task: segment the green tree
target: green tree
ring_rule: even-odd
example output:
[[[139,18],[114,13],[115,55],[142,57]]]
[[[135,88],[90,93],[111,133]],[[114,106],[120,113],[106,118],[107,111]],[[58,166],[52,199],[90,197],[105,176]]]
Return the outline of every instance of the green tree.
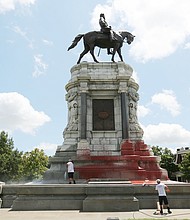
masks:
[[[44,173],[47,169],[49,161],[49,159],[47,155],[45,155],[44,151],[37,148],[36,148],[30,152],[28,152],[24,153],[23,158],[23,175],[24,179],[28,181],[28,180],[31,181],[35,179],[41,179]]]
[[[22,152],[20,152],[16,149],[15,151],[14,148],[14,143],[12,139],[13,138],[9,138],[7,133],[4,131],[3,130],[0,134],[0,181],[4,181],[5,182],[10,181],[14,181],[19,179],[21,175],[22,169]]]
[[[158,146],[152,146],[152,150],[155,156],[161,156],[163,153],[163,148]]]
[[[179,168],[183,175],[182,175],[184,179],[190,181],[190,153],[186,153],[188,154],[185,154],[181,163],[179,166]]]
[[[168,172],[168,176],[171,180],[172,178],[172,174],[178,171],[179,170],[178,165],[175,164],[175,156],[172,152],[172,151],[167,148],[163,148],[158,146],[154,147],[153,145],[152,150],[155,156],[160,156],[161,160],[160,161],[160,167],[161,167],[167,170]]]

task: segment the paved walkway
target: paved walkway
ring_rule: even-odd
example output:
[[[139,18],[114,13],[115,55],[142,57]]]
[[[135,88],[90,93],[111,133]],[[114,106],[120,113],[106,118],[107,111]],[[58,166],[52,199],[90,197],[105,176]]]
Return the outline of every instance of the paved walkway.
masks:
[[[29,220],[117,220],[138,219],[177,219],[175,220],[182,219],[186,219],[184,220],[190,219],[190,209],[176,209],[172,210],[172,214],[162,215],[164,216],[158,215],[154,215],[155,210],[143,210],[132,212],[100,212],[96,213],[92,212],[88,213],[86,212],[72,211],[10,211],[10,209],[1,208],[0,211],[0,220],[20,220],[24,219]]]

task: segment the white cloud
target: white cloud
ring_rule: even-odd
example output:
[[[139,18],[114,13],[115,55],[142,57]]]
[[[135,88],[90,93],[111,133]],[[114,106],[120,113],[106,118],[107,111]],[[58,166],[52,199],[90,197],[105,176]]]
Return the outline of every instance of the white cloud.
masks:
[[[98,24],[99,14],[104,13],[109,24],[115,30],[123,29],[127,30],[131,32],[136,36],[134,42],[130,46],[130,54],[138,60],[142,62],[146,62],[152,59],[159,59],[168,56],[176,51],[180,47],[185,45],[187,40],[190,35],[190,15],[189,11],[190,5],[190,0],[153,0],[113,0],[113,1],[109,1],[105,4],[98,4],[95,8],[92,14],[92,18],[91,22],[94,29],[99,30],[100,28]]]
[[[38,54],[34,56],[34,63],[35,61],[33,76],[36,77],[37,77],[44,74],[48,67],[48,65],[42,60],[43,56],[44,55]]]
[[[135,81],[135,82],[139,84],[139,79],[136,71],[134,70],[133,69],[132,77]]]
[[[13,29],[14,31],[23,37],[26,38],[26,32],[25,32],[22,30],[21,29],[19,26],[14,26]]]
[[[48,63],[47,65],[43,60],[43,55],[41,54],[38,54],[34,55],[34,72],[32,73],[33,77],[39,77],[39,76],[44,74],[48,67]],[[14,32],[18,34],[27,42],[30,49],[35,49],[34,42],[34,40],[30,39],[28,36],[27,32],[22,30],[19,26],[15,26],[12,28]],[[53,44],[53,42],[43,39],[42,41],[44,45],[52,46]]]
[[[41,41],[45,44],[43,45],[52,46],[53,44],[53,42],[51,41],[49,41],[45,39],[44,39]]]
[[[17,2],[21,4],[21,5],[24,4],[22,5],[27,5],[34,4],[36,0],[15,0],[15,2]]]
[[[176,149],[176,147],[182,147],[189,146],[190,144],[190,131],[187,130],[182,127],[181,125],[177,124],[171,124],[161,123],[157,125],[148,125],[147,127],[143,127],[144,133],[144,139],[146,144],[154,145],[155,146],[166,147],[174,149]]]
[[[18,5],[22,6],[26,6],[29,7],[29,6],[34,4],[37,1],[35,0],[0,0],[0,14],[3,13],[10,11],[15,10],[16,6]]]
[[[139,105],[137,111],[137,112],[139,119],[140,117],[144,117],[150,113],[150,109],[145,107],[146,106],[143,106]]]
[[[7,131],[12,132],[16,130],[20,130],[25,133],[27,133],[34,134],[37,128],[44,125],[45,123],[50,121],[50,118],[44,112],[40,112],[34,109],[28,99],[22,95],[16,92],[13,92],[9,93],[0,93],[0,130],[4,130]]]
[[[41,54],[38,54],[34,55],[34,72],[32,73],[33,77],[39,77],[39,76],[44,74],[48,67],[48,63],[47,65],[43,60],[43,55]],[[29,48],[34,49],[35,49],[34,46],[34,41],[29,38],[27,32],[22,30],[19,26],[14,26],[13,29],[14,32],[18,34],[25,40],[27,40],[25,41],[29,43],[28,44]],[[43,44],[50,46],[54,45],[53,44],[53,42],[43,39],[43,41],[42,39]]]
[[[13,0],[0,0],[0,13],[5,13],[7,11],[14,10],[15,8],[15,6]]]
[[[58,144],[44,143],[40,143],[40,144],[34,147],[33,148],[32,150],[36,148],[44,150],[45,154],[47,154],[49,156],[53,156],[55,154]]]
[[[167,111],[171,113],[172,116],[176,116],[180,114],[180,108],[181,108],[177,101],[173,91],[169,90],[163,90],[163,92],[161,93],[156,94],[152,96],[152,103],[160,105],[162,109],[166,109]]]
[[[27,32],[22,30],[19,26],[14,26],[13,29],[14,32],[18,34],[24,39],[25,39],[28,44],[29,48],[34,49],[33,40],[32,40],[27,36]]]
[[[186,49],[190,49],[190,42],[187,42],[184,47]]]

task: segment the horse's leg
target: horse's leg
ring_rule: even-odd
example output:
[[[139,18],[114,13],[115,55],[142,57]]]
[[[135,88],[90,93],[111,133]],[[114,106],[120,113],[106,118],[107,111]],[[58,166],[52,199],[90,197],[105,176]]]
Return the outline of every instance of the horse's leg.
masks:
[[[96,58],[94,54],[94,47],[95,49],[94,45],[91,45],[90,48],[90,52],[93,58],[96,63],[100,63],[99,62]]]
[[[117,50],[117,52],[119,56],[121,61],[123,62],[123,58],[121,52],[121,48],[120,46]]]
[[[111,48],[107,48],[107,53],[108,55],[112,55],[112,53]]]
[[[87,47],[85,47],[85,48],[82,53],[81,53],[77,62],[77,64],[79,64],[82,58],[85,54],[89,52],[89,48]]]
[[[114,47],[112,53],[112,60],[111,58],[112,62],[115,62],[114,57],[117,50],[118,49]]]

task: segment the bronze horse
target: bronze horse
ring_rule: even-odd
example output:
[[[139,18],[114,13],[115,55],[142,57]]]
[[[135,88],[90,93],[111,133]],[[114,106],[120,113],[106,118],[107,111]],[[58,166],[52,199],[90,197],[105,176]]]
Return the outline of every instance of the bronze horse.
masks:
[[[95,62],[99,63],[98,62],[94,54],[94,48],[97,46],[101,48],[106,48],[110,50],[110,48],[113,48],[113,51],[111,52],[112,56],[111,60],[115,63],[114,58],[116,52],[117,52],[122,62],[123,60],[121,53],[121,47],[123,46],[123,42],[125,42],[125,38],[128,44],[132,44],[130,43],[133,42],[135,36],[130,33],[126,31],[120,31],[117,35],[114,31],[114,40],[111,41],[110,38],[109,34],[107,34],[100,32],[96,31],[92,31],[85,34],[78,34],[73,41],[71,45],[68,49],[69,50],[75,47],[79,41],[83,38],[84,44],[84,49],[82,53],[81,53],[77,62],[77,64],[79,64],[83,56],[89,52],[89,50]]]

